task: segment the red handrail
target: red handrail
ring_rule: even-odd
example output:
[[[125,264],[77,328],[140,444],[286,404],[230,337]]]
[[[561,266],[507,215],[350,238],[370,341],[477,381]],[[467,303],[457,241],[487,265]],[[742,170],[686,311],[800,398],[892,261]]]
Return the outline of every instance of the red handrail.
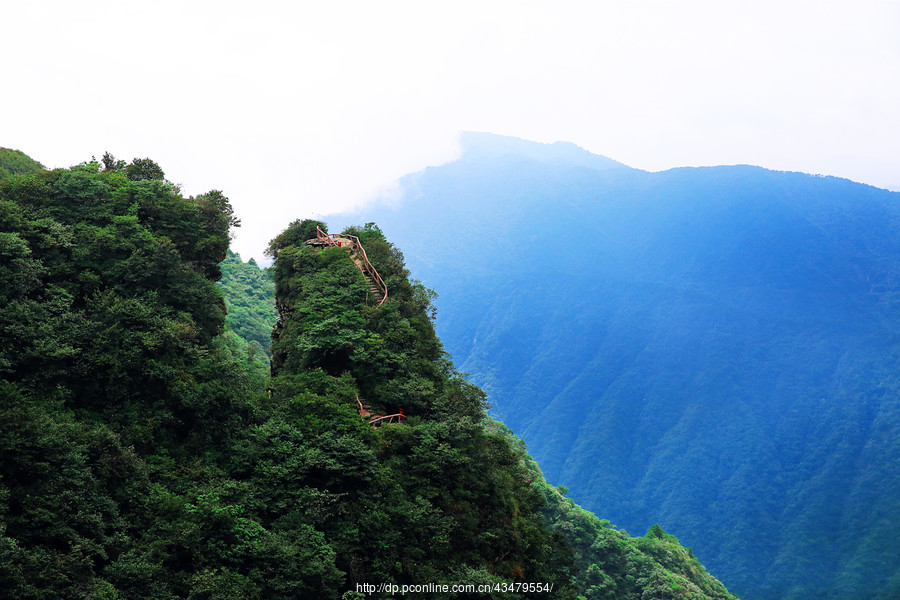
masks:
[[[362,256],[362,265],[358,265],[362,273],[376,285],[382,293],[384,295],[377,305],[380,306],[385,303],[388,297],[388,292],[386,284],[369,260],[363,246],[357,236],[340,234],[329,234],[323,231],[317,225],[317,238],[328,246],[341,246],[334,238],[349,238],[354,245],[358,248]]]
[[[388,423],[392,422],[393,418],[397,417],[398,422],[407,418],[402,412],[397,413],[374,418],[369,421],[369,425],[373,425],[384,420],[384,419],[388,419]]]
[[[357,394],[356,399],[358,405],[358,409],[359,415],[364,417],[371,416],[371,413],[365,408],[358,395]]]
[[[335,241],[335,238],[349,238],[353,244],[357,247],[362,255],[362,265],[358,265],[360,269],[367,278],[374,282],[383,293],[383,297],[377,305],[381,306],[387,299],[388,293],[386,284],[369,260],[364,248],[356,235],[329,234],[323,231],[317,225],[317,239],[326,245],[342,247],[340,243]],[[369,424],[374,426],[383,422],[392,423],[396,417],[398,423],[407,418],[402,409],[398,413],[371,418]],[[366,417],[371,414],[364,406],[361,400],[357,394],[356,399],[360,416]]]

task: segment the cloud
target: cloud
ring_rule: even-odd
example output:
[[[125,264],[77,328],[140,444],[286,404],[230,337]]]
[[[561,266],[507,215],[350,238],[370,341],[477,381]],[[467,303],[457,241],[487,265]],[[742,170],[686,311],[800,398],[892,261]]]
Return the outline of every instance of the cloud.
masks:
[[[68,166],[109,150],[121,158],[151,156],[190,194],[220,188],[230,197],[245,224],[234,244],[245,255],[259,258],[267,240],[293,219],[359,205],[403,174],[454,158],[460,130],[488,131],[546,142],[565,140],[639,168],[654,170],[686,165],[750,163],[777,169],[831,172],[882,186],[896,185],[899,168],[900,45],[894,33],[900,23],[900,8],[891,3],[862,2],[827,8],[809,2],[576,2],[572,1],[418,2],[119,2],[114,5],[85,5],[58,0],[14,4],[4,12],[8,26],[0,50],[16,59],[5,68],[3,145],[18,147],[50,166]]]

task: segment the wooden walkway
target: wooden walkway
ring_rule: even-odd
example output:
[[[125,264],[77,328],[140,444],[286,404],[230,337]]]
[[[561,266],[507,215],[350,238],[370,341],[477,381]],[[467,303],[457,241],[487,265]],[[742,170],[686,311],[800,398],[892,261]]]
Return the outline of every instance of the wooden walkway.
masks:
[[[365,251],[357,236],[337,234],[328,234],[317,226],[317,238],[323,245],[347,248],[351,251],[351,258],[369,282],[371,294],[378,299],[377,306],[383,305],[388,300],[388,292],[386,284],[369,260]]]
[[[351,258],[369,282],[370,286],[370,293],[378,300],[377,306],[381,306],[388,300],[388,291],[385,282],[368,259],[366,252],[357,236],[337,234],[328,234],[317,226],[317,241],[323,245],[330,247],[339,247],[349,249]],[[365,418],[369,418],[369,424],[375,427],[385,424],[399,423],[406,419],[402,408],[398,413],[387,415],[373,415],[357,394],[356,399],[359,415]]]

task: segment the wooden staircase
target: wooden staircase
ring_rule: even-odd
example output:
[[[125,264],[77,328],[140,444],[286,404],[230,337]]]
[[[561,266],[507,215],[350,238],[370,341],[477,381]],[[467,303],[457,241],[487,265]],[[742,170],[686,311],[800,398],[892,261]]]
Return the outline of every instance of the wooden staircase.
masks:
[[[350,256],[370,284],[369,296],[377,301],[377,307],[382,305],[388,300],[388,291],[385,283],[367,257],[365,250],[357,236],[337,234],[328,234],[317,226],[317,240],[324,245],[342,247],[350,250]]]
[[[353,261],[358,267],[367,279],[369,283],[369,291],[367,295],[367,303],[369,298],[374,298],[377,302],[377,307],[384,303],[386,293],[377,285],[375,280],[367,272],[364,261],[359,256],[355,249],[351,252],[350,256]]]
[[[388,292],[386,284],[369,260],[363,247],[357,236],[325,233],[321,228],[317,227],[317,238],[306,243],[318,242],[318,244],[330,247],[341,247],[349,250],[351,258],[369,282],[369,292],[368,296],[375,299],[379,308],[388,300]],[[356,399],[359,415],[364,418],[369,418],[369,424],[375,427],[391,423],[399,423],[407,418],[401,408],[398,413],[387,415],[373,415],[369,406],[357,395]]]

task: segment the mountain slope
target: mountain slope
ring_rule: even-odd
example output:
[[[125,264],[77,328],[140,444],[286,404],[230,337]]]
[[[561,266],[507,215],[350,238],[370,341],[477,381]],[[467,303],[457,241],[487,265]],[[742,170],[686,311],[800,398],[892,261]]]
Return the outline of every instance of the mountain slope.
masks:
[[[44,169],[43,165],[32,159],[20,150],[16,150],[0,147],[0,179],[13,175],[18,174],[38,171]]]
[[[630,529],[644,530],[655,521],[695,548],[709,569],[745,598],[889,598],[900,580],[900,553],[888,542],[899,528],[889,516],[900,511],[900,446],[898,314],[900,200],[897,194],[842,180],[742,166],[644,172],[622,166],[598,169],[555,157],[551,146],[534,144],[524,153],[521,140],[493,139],[489,153],[468,148],[459,161],[406,177],[399,211],[385,208],[352,217],[376,220],[410,252],[412,273],[440,291],[438,330],[457,362],[487,391],[495,414],[522,436],[551,481],[567,484],[582,505]]]
[[[511,598],[573,598],[576,564],[588,566],[584,586],[590,598],[732,598],[675,539],[656,528],[651,539],[634,539],[584,515],[543,482],[519,443],[485,419],[483,392],[455,372],[434,332],[429,290],[408,280],[401,253],[372,225],[354,229],[390,288],[390,301],[379,307],[368,303],[368,283],[344,248],[317,250],[305,244],[310,223],[297,222],[273,241],[275,299],[261,271],[226,254],[230,228],[239,225],[226,198],[218,190],[186,199],[150,158],[126,164],[107,154],[102,162],[4,177],[0,182],[0,591],[3,598],[112,600],[358,598],[372,594],[377,583],[398,585],[373,597],[470,597],[470,592],[438,594],[421,588],[436,584],[486,586],[483,596]],[[252,347],[266,319],[245,319],[247,343],[226,327],[223,287],[234,306],[280,311],[272,340],[274,378],[263,379]],[[361,395],[375,414],[401,414],[379,427],[357,412]],[[574,551],[563,537],[574,530],[582,535]],[[603,541],[602,553],[589,553],[584,545]],[[217,287],[222,270],[230,279]]]
[[[365,454],[368,437],[348,436],[347,426],[360,420],[347,409],[362,401],[375,416],[406,411],[403,426],[383,426],[374,437],[390,447],[376,453],[387,469],[374,474],[368,484],[357,482],[344,501],[350,506],[321,525],[328,531],[367,531],[364,539],[345,540],[341,563],[350,566],[350,576],[362,581],[381,578],[413,584],[426,572],[433,583],[462,572],[470,579],[490,581],[519,556],[525,559],[513,570],[513,577],[554,584],[565,597],[568,575],[588,599],[714,598],[725,600],[733,598],[676,539],[657,528],[655,535],[636,539],[581,509],[544,481],[539,468],[505,427],[483,417],[479,405],[483,394],[458,376],[439,375],[450,365],[439,357],[438,372],[433,369],[441,351],[430,325],[430,291],[407,282],[401,256],[373,224],[346,230],[340,237],[357,234],[390,289],[390,301],[382,306],[367,291],[368,284],[350,250],[303,242],[325,223],[298,220],[272,242],[270,250],[277,258],[274,270],[281,320],[274,330],[272,399],[281,402],[303,386],[305,410],[343,434],[340,444]],[[574,549],[574,567],[558,557],[553,571],[536,578],[537,569],[546,569],[547,552],[539,547],[548,546],[562,558]],[[446,534],[452,547],[414,542],[434,537],[434,528],[443,522],[456,523]],[[473,554],[458,550],[480,540],[494,540]],[[373,515],[387,515],[376,531],[368,527]],[[539,540],[547,526],[564,538]],[[402,526],[405,542],[384,542],[398,535],[395,526]],[[392,553],[370,551],[388,544]],[[421,524],[409,515],[427,515]],[[239,287],[226,286],[232,296]],[[534,520],[537,506],[543,518]],[[496,530],[497,518],[506,524]],[[512,512],[506,504],[514,498]]]

